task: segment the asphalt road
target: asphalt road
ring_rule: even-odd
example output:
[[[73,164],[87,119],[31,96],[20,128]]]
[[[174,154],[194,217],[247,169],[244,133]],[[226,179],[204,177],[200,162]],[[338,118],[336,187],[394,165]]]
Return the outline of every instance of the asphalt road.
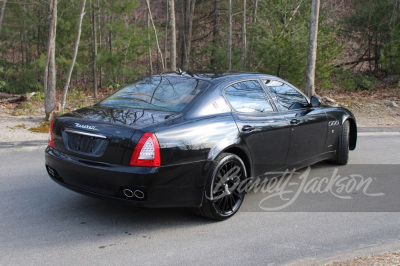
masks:
[[[312,191],[312,177],[331,176],[337,166],[321,163],[312,167],[310,177],[298,175],[292,177],[293,186],[280,187],[286,194],[272,197],[268,207],[274,208],[281,207],[293,198],[293,203],[278,211],[265,211],[259,201],[279,190],[250,192],[247,196],[240,212],[225,222],[213,222],[197,216],[186,209],[141,209],[126,204],[87,197],[68,190],[51,181],[44,168],[44,146],[14,149],[0,148],[0,265],[134,265],[141,264],[164,265],[183,264],[187,265],[224,264],[274,264],[322,262],[328,258],[361,250],[377,250],[384,245],[392,250],[400,250],[400,199],[399,195],[400,133],[365,133],[360,136],[357,149],[350,154],[350,166],[336,168],[344,177],[354,174],[372,182],[368,188],[365,183],[348,191],[340,190],[340,183],[323,193]],[[301,182],[307,178],[310,182],[305,189]],[[296,191],[302,192],[296,199]]]

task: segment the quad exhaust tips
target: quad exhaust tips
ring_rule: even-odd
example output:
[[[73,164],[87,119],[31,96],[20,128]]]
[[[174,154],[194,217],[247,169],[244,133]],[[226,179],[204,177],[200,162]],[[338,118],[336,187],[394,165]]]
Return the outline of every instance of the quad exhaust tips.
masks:
[[[143,191],[139,190],[124,189],[123,192],[124,195],[129,198],[144,199],[145,195],[145,193]]]

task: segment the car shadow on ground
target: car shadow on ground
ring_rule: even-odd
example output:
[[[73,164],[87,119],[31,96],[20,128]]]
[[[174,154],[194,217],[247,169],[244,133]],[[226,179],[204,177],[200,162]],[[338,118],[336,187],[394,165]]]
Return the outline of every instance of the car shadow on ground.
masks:
[[[115,200],[109,200],[85,196],[71,191],[65,191],[61,194],[67,194],[69,199],[62,199],[63,211],[67,212],[71,212],[79,216],[83,223],[88,223],[89,220],[101,224],[115,224],[127,226],[133,226],[137,228],[145,227],[164,228],[179,226],[195,226],[216,223],[218,222],[200,216],[196,214],[194,208],[145,208],[133,206],[127,202]],[[259,191],[255,192],[251,191],[246,196],[244,203],[244,208],[242,208],[244,212],[251,211],[252,207],[248,208],[248,206],[257,205],[256,199],[265,195],[265,192]],[[317,169],[321,170],[332,171],[332,164],[326,163],[320,163],[312,166],[312,169]]]

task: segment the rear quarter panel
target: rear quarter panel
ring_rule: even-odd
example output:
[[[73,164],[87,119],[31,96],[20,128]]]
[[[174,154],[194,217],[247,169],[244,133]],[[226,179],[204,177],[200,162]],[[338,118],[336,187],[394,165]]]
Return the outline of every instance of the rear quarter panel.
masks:
[[[240,138],[239,133],[236,125],[230,113],[211,115],[187,120],[183,118],[174,125],[159,129],[155,132],[160,145],[162,165],[170,165],[192,163],[190,162],[213,160],[224,148],[240,143]]]

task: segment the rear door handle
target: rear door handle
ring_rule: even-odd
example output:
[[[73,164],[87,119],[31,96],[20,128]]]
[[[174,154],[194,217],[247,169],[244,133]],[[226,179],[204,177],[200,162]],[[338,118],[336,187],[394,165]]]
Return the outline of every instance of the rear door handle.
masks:
[[[290,122],[290,124],[295,125],[299,124],[300,120],[296,119],[292,119]]]
[[[246,125],[242,127],[242,131],[244,131],[249,132],[254,130],[256,128],[254,126]]]

